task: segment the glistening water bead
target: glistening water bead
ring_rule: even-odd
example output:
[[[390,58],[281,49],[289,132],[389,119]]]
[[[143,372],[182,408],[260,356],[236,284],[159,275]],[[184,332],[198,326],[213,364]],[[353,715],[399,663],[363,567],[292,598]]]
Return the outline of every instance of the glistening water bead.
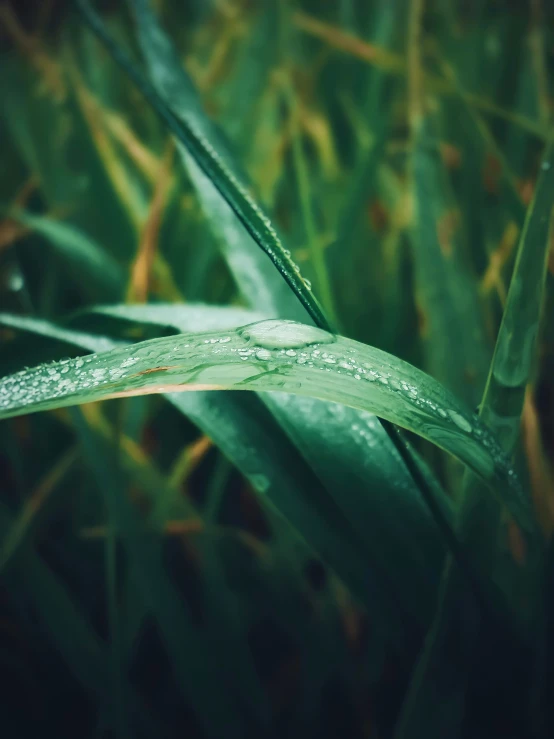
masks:
[[[269,320],[249,325],[237,330],[239,336],[263,349],[279,349],[294,350],[316,344],[329,344],[335,341],[336,337],[319,328],[290,321]]]

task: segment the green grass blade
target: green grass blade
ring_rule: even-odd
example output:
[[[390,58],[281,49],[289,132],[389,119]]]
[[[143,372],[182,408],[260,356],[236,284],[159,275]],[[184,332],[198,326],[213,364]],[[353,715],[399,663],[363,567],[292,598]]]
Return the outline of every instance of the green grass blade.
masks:
[[[504,503],[527,531],[533,530],[531,509],[510,464],[489,431],[452,394],[423,372],[384,352],[306,325],[279,321],[264,321],[224,333],[214,332],[156,339],[105,353],[34,368],[3,378],[0,384],[0,418],[113,397],[186,390],[241,389],[268,391],[282,390],[338,402],[366,410],[412,431],[451,453],[499,491],[505,488]]]
[[[235,214],[214,184],[183,146],[178,147],[202,208],[210,222],[210,226],[217,239],[222,254],[232,273],[238,287],[248,304],[268,317],[277,316],[294,320],[307,321],[307,313],[274,266],[257,246],[251,235]]]
[[[78,0],[78,5],[91,28],[107,47],[114,58],[126,71],[170,130],[184,146],[229,204],[247,230],[273,263],[318,326],[328,329],[329,325],[315,297],[308,288],[289,255],[269,218],[251,196],[239,173],[232,170],[224,157],[219,153],[220,148],[212,143],[210,133],[211,125],[190,104],[191,92],[189,84],[175,51],[157,24],[146,3],[139,0],[133,3],[142,49],[148,61],[153,84],[149,83],[132,64],[124,53],[110,37],[101,20],[94,12],[86,0]]]
[[[527,383],[531,381],[536,357],[539,328],[545,288],[554,202],[554,147],[551,143],[544,154],[533,200],[527,213],[490,371],[488,382],[483,398],[480,413],[483,420],[493,428],[506,453],[511,454],[516,444]]]

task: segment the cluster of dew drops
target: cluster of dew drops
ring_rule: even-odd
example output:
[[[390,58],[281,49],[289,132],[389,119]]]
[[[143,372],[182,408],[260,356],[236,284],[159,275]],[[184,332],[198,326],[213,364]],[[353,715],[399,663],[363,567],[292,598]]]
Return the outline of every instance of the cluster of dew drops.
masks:
[[[291,321],[268,320],[237,329],[228,335],[199,339],[190,343],[175,343],[170,351],[161,352],[150,346],[129,346],[124,353],[129,353],[114,367],[101,366],[106,356],[94,354],[22,371],[0,381],[0,408],[27,406],[85,391],[126,378],[135,364],[156,356],[166,362],[173,359],[191,361],[191,352],[204,346],[204,352],[209,347],[212,355],[222,354],[236,356],[243,361],[259,361],[267,366],[273,363],[284,370],[291,363],[347,376],[361,382],[375,383],[391,393],[402,395],[411,405],[443,422],[451,422],[466,435],[484,436],[480,425],[473,426],[464,415],[454,409],[444,408],[423,395],[420,389],[413,384],[376,368],[374,364],[365,360],[360,351],[351,347],[341,348],[340,354],[332,349],[338,338],[320,329]],[[486,436],[481,440],[488,446]]]
[[[139,361],[139,357],[128,356],[118,367],[109,368],[103,367],[90,367],[86,365],[94,364],[102,355],[93,354],[75,359],[62,359],[51,365],[46,364],[30,369],[25,369],[0,380],[0,409],[35,405],[86,390],[121,379],[125,376],[127,368]]]
[[[415,385],[376,369],[375,365],[360,358],[358,351],[350,347],[342,350],[340,356],[329,349],[336,341],[336,337],[320,329],[291,321],[275,321],[269,320],[236,330],[233,336],[217,336],[190,343],[180,343],[173,346],[172,351],[163,353],[163,362],[169,361],[181,354],[181,359],[186,359],[186,352],[199,347],[210,348],[214,355],[222,353],[236,355],[243,361],[254,360],[265,363],[274,362],[284,368],[290,363],[348,376],[357,381],[376,383],[392,393],[400,393],[412,405],[444,422],[449,420],[465,433],[479,435],[481,430],[473,427],[465,417],[453,409],[445,409],[424,396]],[[133,365],[154,355],[155,351],[150,347],[130,347],[126,348],[129,355],[113,367],[98,366],[104,355],[93,354],[83,357],[62,360],[52,365],[43,365],[30,370],[24,370],[0,381],[0,408],[31,405],[99,387],[125,378]],[[242,346],[235,346],[238,338]]]
[[[481,430],[473,427],[461,413],[452,409],[445,409],[422,395],[416,386],[406,381],[394,377],[392,373],[379,371],[374,364],[366,361],[359,357],[360,352],[351,347],[341,350],[341,356],[330,350],[329,344],[335,343],[336,337],[313,327],[303,326],[296,340],[293,331],[280,336],[271,332],[271,320],[257,325],[264,329],[264,323],[268,330],[261,334],[257,334],[248,326],[242,335],[250,345],[236,350],[241,359],[246,360],[254,358],[263,362],[274,361],[281,364],[291,363],[338,374],[343,374],[358,381],[376,383],[392,393],[402,394],[411,404],[443,421],[451,421],[462,431],[467,434],[475,432],[478,436]],[[274,322],[276,329],[280,330],[285,322]],[[290,321],[291,328],[300,325]],[[310,334],[313,335],[314,342],[310,342]]]

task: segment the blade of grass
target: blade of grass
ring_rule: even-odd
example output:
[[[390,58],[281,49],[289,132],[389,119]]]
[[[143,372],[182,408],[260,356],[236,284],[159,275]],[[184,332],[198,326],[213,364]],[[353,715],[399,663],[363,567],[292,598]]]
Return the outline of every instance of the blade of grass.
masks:
[[[500,491],[505,487],[504,502],[527,532],[535,530],[530,505],[508,461],[490,432],[449,392],[425,373],[384,352],[306,325],[279,321],[264,321],[224,333],[212,332],[155,339],[105,353],[38,367],[3,378],[0,383],[0,418],[113,397],[198,389],[240,389],[270,391],[283,390],[342,403],[369,411],[411,430],[453,454]]]
[[[328,329],[329,325],[317,301],[301,277],[270,220],[249,193],[248,187],[238,172],[232,170],[224,157],[220,155],[221,146],[214,146],[205,119],[190,107],[190,92],[185,105],[179,105],[179,98],[175,96],[175,80],[169,81],[166,74],[167,68],[174,70],[182,69],[179,60],[170,44],[157,25],[154,17],[146,3],[141,0],[133,0],[132,5],[138,25],[139,39],[143,52],[150,63],[150,70],[154,80],[154,85],[148,82],[136,69],[123,51],[110,37],[102,22],[86,0],[77,0],[77,4],[89,26],[106,46],[114,58],[125,70],[170,130],[187,150],[229,204],[247,230],[273,263],[318,326]],[[183,71],[180,83],[185,87],[190,86]]]
[[[284,97],[289,110],[289,117],[291,122],[293,159],[300,206],[305,236],[316,278],[316,287],[322,296],[322,302],[328,315],[332,317],[333,324],[337,325],[336,315],[327,266],[319,235],[317,231],[313,207],[309,171],[302,134],[299,123],[299,104],[296,97],[298,93],[293,89],[292,76],[289,71],[283,80]]]

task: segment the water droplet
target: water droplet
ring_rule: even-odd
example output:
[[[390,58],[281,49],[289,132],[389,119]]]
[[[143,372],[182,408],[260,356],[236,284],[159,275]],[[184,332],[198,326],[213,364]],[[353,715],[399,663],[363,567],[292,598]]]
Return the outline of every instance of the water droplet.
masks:
[[[541,165],[541,169],[544,171],[548,171],[551,167],[551,163],[547,161],[543,161]]]
[[[256,353],[256,357],[260,360],[265,361],[270,360],[272,356],[270,351],[266,349],[259,349]]]
[[[471,433],[472,427],[470,423],[461,414],[454,410],[448,410],[448,414],[452,420],[459,428],[467,433]]]
[[[268,320],[247,326],[238,330],[239,335],[244,339],[252,342],[263,348],[272,349],[291,349],[300,348],[314,344],[327,344],[335,342],[334,336],[318,328],[291,321]]]
[[[262,474],[258,473],[254,473],[249,476],[252,484],[257,491],[262,494],[266,492],[269,488],[271,484],[269,478]]]

